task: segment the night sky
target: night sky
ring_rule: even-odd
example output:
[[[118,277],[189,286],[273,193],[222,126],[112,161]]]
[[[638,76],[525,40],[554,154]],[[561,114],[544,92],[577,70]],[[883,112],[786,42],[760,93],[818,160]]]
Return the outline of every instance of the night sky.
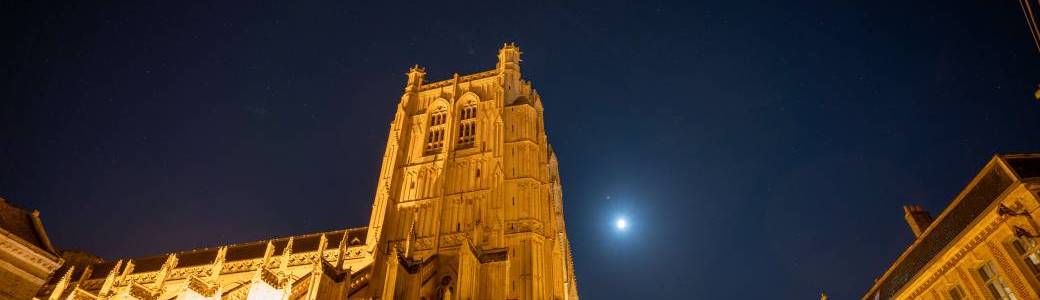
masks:
[[[995,153],[1040,151],[1040,102],[1031,97],[1040,77],[1040,60],[1016,1],[744,1],[534,2],[306,3],[135,1],[0,2],[4,39],[0,107],[0,195],[24,209],[39,209],[52,240],[61,248],[81,249],[110,259],[367,225],[386,134],[411,64],[426,66],[428,82],[493,68],[502,42],[517,42],[524,53],[522,70],[544,99],[547,132],[560,160],[567,222],[581,295],[586,299],[659,298],[750,299],[812,299],[825,290],[835,299],[857,299],[913,239],[902,217],[902,204],[919,203],[935,213],[942,209]],[[616,216],[627,216],[630,227],[621,233],[612,226]]]

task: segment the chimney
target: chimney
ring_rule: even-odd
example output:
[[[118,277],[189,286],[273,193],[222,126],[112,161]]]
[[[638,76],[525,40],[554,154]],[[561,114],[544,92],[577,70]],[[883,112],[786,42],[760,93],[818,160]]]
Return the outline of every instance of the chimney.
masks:
[[[920,205],[904,205],[903,208],[905,213],[904,217],[909,226],[916,237],[920,237],[931,223],[933,220],[932,216]]]

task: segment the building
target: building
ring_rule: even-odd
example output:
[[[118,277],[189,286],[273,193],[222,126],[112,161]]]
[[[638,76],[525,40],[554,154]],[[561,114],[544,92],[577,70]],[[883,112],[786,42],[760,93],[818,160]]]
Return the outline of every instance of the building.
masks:
[[[995,155],[974,178],[935,219],[919,205],[904,206],[905,218],[917,238],[875,282],[862,299],[926,299],[930,300],[963,299],[1006,299],[1017,300],[1040,299],[1040,212],[1040,154]]]
[[[510,43],[499,50],[497,66],[487,71],[426,83],[425,70],[415,65],[407,74],[407,82],[392,120],[368,227],[300,235],[255,242],[184,251],[148,257],[107,260],[70,259],[38,294],[39,299],[494,299],[579,299],[562,208],[562,192],[555,154],[548,143],[543,120],[543,106],[540,96],[521,75],[519,48]]]
[[[43,227],[38,210],[30,213],[12,205],[0,197],[0,299],[29,299],[43,286],[54,271],[61,265],[63,261],[51,243]]]

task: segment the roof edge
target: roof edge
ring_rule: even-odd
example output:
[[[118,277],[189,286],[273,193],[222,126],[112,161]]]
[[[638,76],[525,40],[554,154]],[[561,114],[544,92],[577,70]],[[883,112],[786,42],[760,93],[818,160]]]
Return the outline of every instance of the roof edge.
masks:
[[[912,242],[885,270],[880,277],[878,277],[867,291],[861,298],[861,300],[870,300],[871,295],[875,294],[898,264],[902,262],[920,243],[926,237],[931,234],[935,227],[947,218],[950,212],[983,177],[987,171],[995,167],[1002,168],[1006,174],[1009,170],[1002,158],[1010,154],[994,154],[988,162],[980,169],[976,173],[972,178],[961,190],[926,229],[923,233]],[[949,250],[949,244],[945,244],[939,252],[944,253]],[[1013,176],[1012,186],[1021,180],[1017,176]],[[963,228],[954,240],[957,240],[960,236],[964,234]],[[916,278],[921,272],[913,274],[912,278]],[[972,224],[979,219],[977,216]],[[1034,154],[1033,155],[1040,156],[1040,154]],[[1012,171],[1011,175],[1015,175]]]

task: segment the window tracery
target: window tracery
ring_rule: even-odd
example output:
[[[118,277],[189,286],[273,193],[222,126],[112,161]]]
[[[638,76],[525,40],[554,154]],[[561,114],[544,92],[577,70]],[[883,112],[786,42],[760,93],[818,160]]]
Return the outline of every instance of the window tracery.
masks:
[[[474,145],[476,137],[476,131],[477,109],[475,104],[469,104],[461,108],[459,115],[458,135],[457,148],[464,148],[471,147]]]
[[[425,149],[426,152],[434,152],[443,148],[444,142],[444,135],[446,126],[447,112],[443,107],[439,107],[430,114],[428,122],[428,126]]]

